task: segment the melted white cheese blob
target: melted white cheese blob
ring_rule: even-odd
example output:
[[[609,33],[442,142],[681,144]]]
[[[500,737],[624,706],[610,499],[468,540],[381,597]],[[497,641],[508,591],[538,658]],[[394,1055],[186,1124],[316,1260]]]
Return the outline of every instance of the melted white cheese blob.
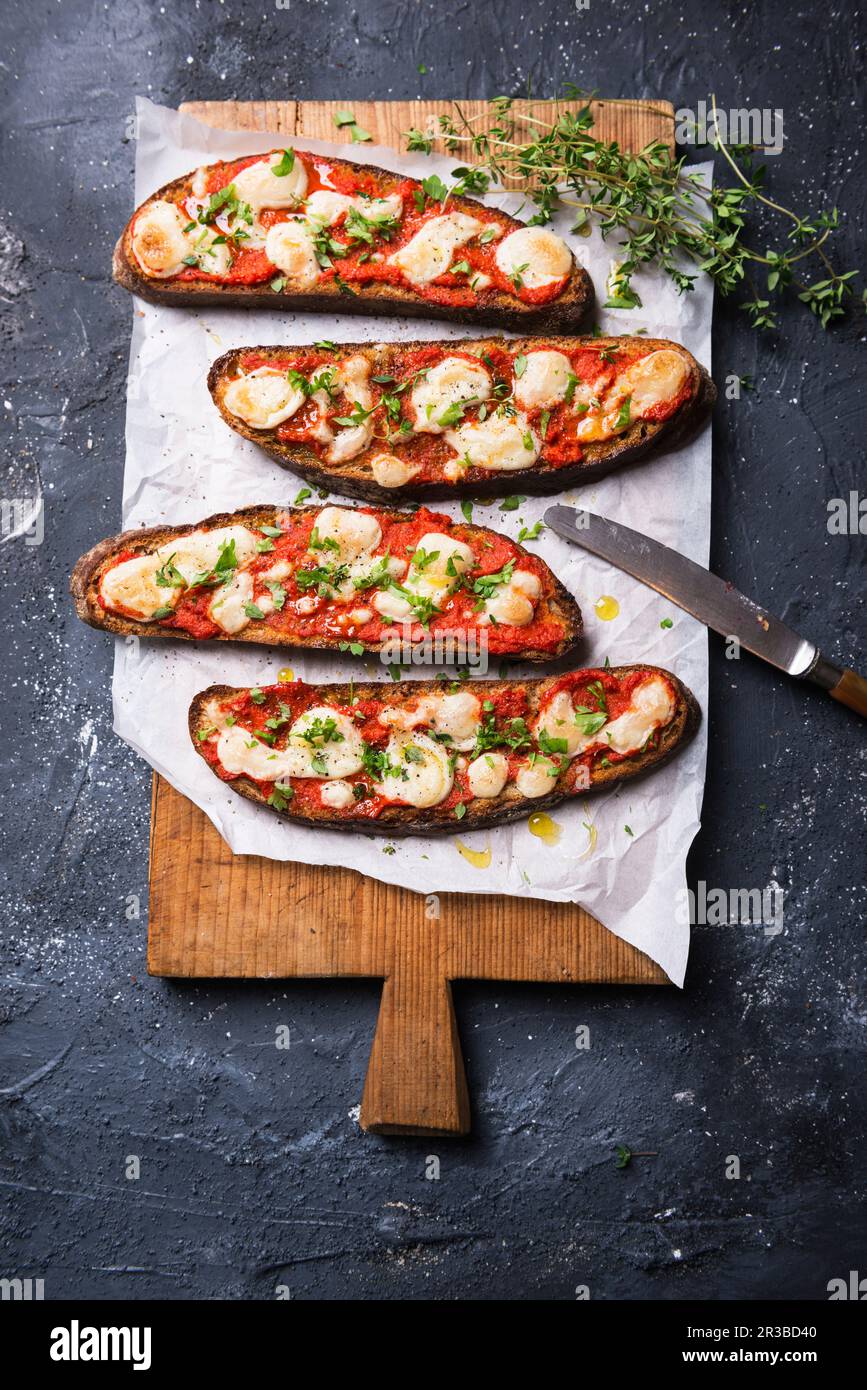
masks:
[[[483,223],[465,213],[455,212],[435,217],[424,223],[408,243],[388,258],[390,264],[396,265],[411,283],[420,285],[429,283],[448,271],[455,251],[483,229]]]
[[[182,592],[180,588],[159,588],[156,582],[156,573],[161,563],[152,555],[142,555],[127,560],[107,571],[102,577],[100,584],[100,594],[105,605],[111,610],[127,613],[144,622],[151,621],[155,612],[167,606],[173,608],[179,600]]]
[[[449,739],[451,747],[460,751],[468,751],[475,743],[480,721],[480,704],[478,698],[469,691],[459,691],[439,697],[431,718],[431,725],[435,732],[445,736]]]
[[[350,403],[344,413],[344,418],[351,418],[356,405],[361,407],[362,411],[369,411],[374,404],[369,385],[370,364],[366,358],[356,354],[340,364],[335,375],[337,385],[344,393]],[[369,417],[357,425],[338,427],[338,432],[326,452],[326,457],[330,463],[342,463],[355,457],[367,447],[373,434],[373,418]]]
[[[516,403],[525,410],[550,408],[560,403],[566,396],[573,373],[570,359],[559,351],[543,349],[526,354],[526,365],[523,374],[516,378],[514,392]]]
[[[400,194],[391,194],[384,198],[367,198],[363,196],[349,196],[327,189],[321,189],[314,192],[307,200],[305,207],[306,216],[320,225],[332,225],[353,208],[362,213],[364,217],[373,222],[400,218],[404,207]]]
[[[229,635],[237,635],[251,620],[245,611],[245,605],[252,602],[253,594],[253,580],[249,571],[239,570],[235,574],[229,584],[218,589],[209,604],[208,610],[210,618]]]
[[[363,763],[363,742],[356,725],[350,717],[327,706],[318,706],[307,711],[291,725],[286,748],[275,749],[255,738],[252,732],[237,725],[222,729],[217,746],[218,757],[225,770],[236,775],[246,775],[258,781],[282,780],[289,777],[308,777],[322,780],[347,777],[361,770]],[[306,739],[302,736],[317,721],[335,721],[335,732],[343,737],[338,741],[331,739],[323,741],[322,736]],[[312,766],[314,758],[319,767]]]
[[[345,809],[355,801],[352,785],[345,781],[339,780],[323,782],[320,795],[323,804],[334,809]]]
[[[451,791],[453,776],[448,750],[424,734],[396,732],[390,737],[386,751],[390,764],[401,768],[405,776],[388,777],[376,785],[376,791],[390,801],[408,804],[417,808],[427,808],[440,803]]]
[[[188,583],[196,576],[213,569],[226,545],[233,542],[235,558],[239,567],[244,566],[256,553],[256,538],[248,528],[237,525],[203,531],[197,531],[169,542],[158,551],[157,556],[167,558],[173,554],[172,562]]]
[[[596,741],[606,741],[615,752],[626,753],[641,749],[655,729],[668,723],[674,714],[674,702],[667,682],[653,675],[637,686],[632,694],[629,708],[616,719],[605,725]]]
[[[588,405],[590,410],[579,420],[575,430],[576,438],[584,442],[596,442],[608,439],[627,429],[632,421],[643,418],[655,407],[676,397],[686,384],[690,373],[689,363],[681,354],[671,349],[660,349],[626,368],[599,401],[600,385],[583,383],[576,389],[574,407],[577,411]],[[629,410],[621,416],[621,407],[629,399]]]
[[[237,244],[245,250],[264,249],[268,229],[259,221],[248,222],[235,216],[234,208],[228,207],[219,211],[211,218],[209,225],[214,234],[229,238],[233,238],[235,231],[243,233]],[[192,220],[198,221],[200,213],[211,205],[208,197],[200,198],[188,197],[184,205]]]
[[[539,455],[541,445],[525,416],[495,413],[483,421],[472,421],[464,423],[456,429],[446,431],[446,439],[462,460],[468,460],[470,465],[493,471],[514,471],[532,467]]]
[[[610,377],[609,369],[605,368],[598,372],[592,381],[583,377],[576,387],[572,402],[572,414],[583,415],[587,409],[594,410],[601,410],[601,401],[606,391]]]
[[[572,253],[564,241],[550,230],[540,227],[523,227],[507,235],[498,246],[494,256],[500,272],[510,279],[520,279],[521,285],[528,289],[540,288],[562,279],[570,274],[572,267]]]
[[[382,536],[381,528],[375,516],[356,509],[330,506],[325,508],[317,515],[314,526],[320,542],[329,541],[333,543],[323,551],[313,552],[320,558],[337,555],[342,563],[350,563],[362,557],[367,559],[380,543]],[[337,552],[332,548],[337,545]]]
[[[444,695],[428,695],[420,697],[412,710],[397,706],[383,708],[378,721],[386,727],[406,731],[411,731],[423,725],[430,726],[434,733],[445,736],[453,750],[467,751],[474,746],[480,723],[480,703],[478,698],[468,690]]]
[[[381,563],[382,558],[374,554],[381,541],[381,529],[375,517],[356,509],[348,508],[326,507],[317,515],[313,529],[319,541],[319,546],[312,546],[303,564],[304,569],[335,563],[346,567],[346,576],[336,585],[328,585],[328,597],[338,601],[356,604],[363,590],[356,587],[355,581],[367,578],[373,569]],[[319,605],[318,594],[310,594],[296,601],[295,606],[298,612],[307,613],[314,612]],[[390,557],[387,563],[388,572],[394,578],[400,577],[406,568],[405,562],[397,557]],[[353,618],[356,623],[370,619]],[[332,545],[322,545],[326,541],[332,541]]]
[[[279,582],[287,578],[292,572],[292,563],[287,559],[283,559],[274,562],[271,566],[261,572],[262,581]]]
[[[236,559],[241,567],[256,554],[255,538],[246,527],[232,526],[205,531],[197,531],[169,542],[150,554],[138,556],[114,566],[103,575],[100,584],[100,594],[108,609],[123,609],[143,622],[152,621],[156,612],[163,608],[176,606],[183,592],[183,585],[162,585],[157,584],[157,573],[170,562],[188,585],[197,575],[211,571],[219,558],[222,547],[234,540]]]
[[[374,480],[379,486],[387,488],[395,488],[403,486],[411,480],[419,470],[419,465],[411,465],[393,454],[381,453],[372,457],[370,461],[371,472]]]
[[[533,763],[523,764],[519,769],[515,779],[516,789],[524,796],[531,798],[542,797],[556,788],[560,769],[557,763],[551,759],[539,756]]]
[[[255,217],[264,209],[282,209],[294,206],[302,201],[307,188],[307,176],[303,161],[296,157],[292,168],[288,174],[278,176],[273,171],[284,159],[283,151],[279,151],[267,158],[250,165],[232,180],[238,200],[249,203]]]
[[[684,387],[690,374],[689,364],[681,354],[671,349],[663,349],[651,353],[621,373],[611,394],[619,401],[631,396],[631,416],[640,418],[651,409],[676,397]]]
[[[191,253],[191,242],[183,230],[189,221],[175,204],[161,199],[150,203],[136,219],[132,235],[132,249],[139,264],[146,273],[157,278],[166,278],[177,274],[184,269],[184,258]]]
[[[469,401],[487,401],[492,393],[490,376],[481,363],[450,355],[433,367],[415,383],[411,393],[411,404],[415,419],[414,432],[438,434],[446,428],[439,419],[450,406]]]
[[[339,548],[312,549],[304,562],[304,568],[325,564],[338,563],[345,569],[345,576],[335,585],[328,585],[328,597],[347,603],[368,603],[369,587],[360,581],[367,581],[375,569],[380,577],[377,582],[389,582],[388,578],[383,579],[381,572],[383,567],[391,581],[401,580],[407,567],[406,562],[399,557],[374,554],[381,535],[376,519],[350,509],[344,509],[343,514],[354,538],[344,531],[340,522],[335,529],[326,519],[322,530],[337,541]],[[319,606],[319,597],[296,600],[297,611],[312,612]],[[367,621],[374,615],[370,612],[367,618],[352,618],[356,622]],[[327,513],[341,509],[325,509]],[[369,612],[365,607],[357,612]]]
[[[319,278],[320,271],[311,234],[307,224],[299,219],[292,219],[273,225],[268,231],[265,243],[265,252],[268,258],[284,275],[289,289],[299,291],[311,288]]]
[[[604,722],[595,732],[584,734],[578,722],[572,697],[568,691],[558,692],[540,714],[534,725],[536,738],[542,730],[550,737],[566,740],[566,756],[573,757],[591,747],[602,745],[622,754],[631,753],[641,749],[654,731],[669,722],[674,712],[674,702],[667,683],[658,676],[650,676],[635,688],[628,709],[615,719]]]
[[[620,411],[619,406],[615,409],[605,409],[601,412],[592,410],[581,418],[575,428],[575,436],[578,440],[586,443],[597,442],[610,438],[618,432],[618,422]],[[625,424],[619,428],[627,428]]]
[[[467,772],[470,789],[475,797],[486,799],[498,796],[503,789],[508,779],[509,768],[507,758],[500,752],[489,752],[481,755],[470,763]]]
[[[219,276],[226,275],[231,267],[231,257],[227,242],[216,243],[217,232],[209,228],[205,237],[200,234],[196,236],[195,232],[189,234],[192,245],[191,250],[197,256],[199,268],[207,273]]]
[[[292,416],[304,404],[305,397],[302,391],[290,384],[285,373],[263,366],[228,383],[223,398],[226,408],[234,415],[255,429],[272,429]]]
[[[553,739],[565,739],[567,756],[572,757],[587,747],[600,741],[600,734],[583,735],[576,722],[573,701],[568,691],[559,691],[551,700],[535,722],[534,731],[537,739],[541,731]]]
[[[412,559],[402,586],[413,595],[431,599],[438,605],[455,589],[462,573],[474,563],[473,551],[467,544],[442,533],[426,533],[418,541],[414,555],[418,554],[420,565]],[[373,596],[373,605],[383,616],[399,621],[410,619],[413,604],[408,599],[389,590],[380,590]]]
[[[515,626],[525,626],[532,622],[535,612],[535,604],[541,592],[541,583],[537,576],[527,571],[515,570],[507,583],[497,587],[492,598],[485,601],[482,616],[477,620],[484,625],[492,619],[498,623]]]

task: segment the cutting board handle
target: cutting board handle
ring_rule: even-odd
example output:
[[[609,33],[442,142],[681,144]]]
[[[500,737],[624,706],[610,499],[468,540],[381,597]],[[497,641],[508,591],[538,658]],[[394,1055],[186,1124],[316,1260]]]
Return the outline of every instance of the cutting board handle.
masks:
[[[406,969],[385,979],[376,1031],[373,1042],[360,1111],[360,1123],[366,1131],[383,1134],[459,1136],[470,1132],[469,1097],[452,996],[451,982],[440,976],[429,976]]]

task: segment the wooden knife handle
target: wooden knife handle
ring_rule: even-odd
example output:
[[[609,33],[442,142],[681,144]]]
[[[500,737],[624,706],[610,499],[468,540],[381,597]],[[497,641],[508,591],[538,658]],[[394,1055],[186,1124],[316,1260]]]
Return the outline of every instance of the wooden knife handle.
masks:
[[[852,670],[841,668],[819,656],[808,674],[809,679],[823,688],[836,700],[867,719],[867,679]]]
[[[836,685],[829,692],[833,698],[858,713],[863,717],[867,718],[867,679],[851,670],[845,669]]]

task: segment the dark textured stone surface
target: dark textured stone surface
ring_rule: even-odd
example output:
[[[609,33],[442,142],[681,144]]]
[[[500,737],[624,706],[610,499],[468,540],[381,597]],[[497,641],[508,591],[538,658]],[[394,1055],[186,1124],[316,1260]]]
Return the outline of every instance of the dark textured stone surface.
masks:
[[[5,119],[0,257],[6,498],[46,494],[46,543],[0,545],[4,589],[3,928],[0,1274],[45,1277],[47,1296],[271,1298],[282,1283],[298,1297],[568,1297],[583,1283],[595,1298],[824,1298],[827,1279],[864,1266],[863,726],[843,709],[749,660],[727,663],[713,638],[709,768],[703,830],[691,857],[692,878],[727,888],[780,884],[787,894],[784,934],[737,926],[696,929],[686,991],[460,986],[456,994],[475,1107],[475,1135],[466,1143],[391,1141],[363,1136],[349,1112],[359,1097],[379,993],[374,983],[180,987],[144,975],[149,772],[111,733],[111,646],[75,621],[64,590],[72,560],[119,521],[130,300],[107,283],[110,247],[131,206],[134,150],[126,131],[136,92],[158,99],[488,95],[575,80],[609,95],[665,96],[689,106],[713,88],[724,105],[784,108],[789,151],[769,164],[774,196],[806,205],[839,200],[844,218],[836,255],[850,265],[863,258],[864,33],[853,8],[816,6],[591,3],[584,13],[569,3],[304,3],[32,3],[4,8],[0,22]],[[716,412],[713,564],[843,659],[863,660],[863,538],[828,535],[826,502],[864,484],[863,314],[827,334],[793,305],[777,338],[759,338],[724,306],[715,324],[714,376],[752,375],[758,389]],[[615,1144],[656,1152],[616,1171]],[[742,1180],[724,1181],[724,1159],[740,1155]],[[440,1181],[425,1181],[425,1154],[441,1157]],[[575,1050],[577,1024],[590,1024],[591,1050]],[[291,1027],[289,1053],[274,1048],[277,1024]],[[141,1180],[125,1178],[126,1155],[141,1156]],[[142,899],[142,920],[126,920],[129,894]]]

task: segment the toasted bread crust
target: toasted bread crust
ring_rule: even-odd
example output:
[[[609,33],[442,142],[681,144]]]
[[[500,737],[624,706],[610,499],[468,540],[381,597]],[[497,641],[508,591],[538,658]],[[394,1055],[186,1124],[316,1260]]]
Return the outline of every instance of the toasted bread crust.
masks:
[[[496,798],[477,798],[467,802],[464,816],[457,821],[452,808],[433,807],[421,810],[409,806],[387,805],[375,820],[361,816],[356,820],[330,815],[325,807],[320,813],[303,814],[289,809],[273,812],[294,823],[314,828],[359,832],[392,838],[397,836],[465,833],[515,821],[557,805],[571,795],[561,788],[561,777],[547,796],[536,798],[523,797],[510,782]],[[676,691],[676,713],[659,741],[659,746],[608,768],[593,770],[589,789],[581,789],[580,795],[644,775],[665,763],[692,739],[701,721],[701,710],[693,694],[674,674],[664,669],[639,663],[610,669],[610,674],[622,678],[634,671],[663,674]],[[381,683],[328,684],[317,687],[322,696],[333,696],[337,703],[348,703],[354,695],[362,701],[387,695],[397,701],[422,694],[442,693],[441,683],[434,681],[411,681],[385,686]],[[215,684],[195,696],[190,707],[188,724],[193,747],[204,758],[198,732],[208,726],[207,705],[211,699],[226,700],[240,693],[239,688]],[[558,677],[520,681],[472,681],[470,689],[487,699],[518,683],[529,690],[531,709],[535,711],[544,692]],[[269,804],[259,785],[243,775],[228,783],[236,792],[259,805]]]
[[[71,575],[70,588],[78,617],[92,627],[118,635],[171,638],[176,640],[201,641],[183,630],[135,620],[109,613],[100,605],[98,595],[102,575],[118,555],[129,550],[146,552],[198,530],[235,525],[275,525],[278,514],[289,512],[298,520],[317,515],[323,507],[285,508],[270,504],[249,506],[231,513],[215,514],[202,521],[179,527],[164,526],[128,531],[101,541],[78,560]],[[541,598],[537,615],[562,621],[565,629],[563,642],[554,650],[543,651],[527,648],[497,659],[536,662],[551,660],[571,653],[580,642],[583,629],[581,610],[572,595],[546,565],[551,587],[549,593]],[[220,633],[207,641],[243,642],[289,649],[291,644],[276,633],[243,630],[235,635]],[[306,649],[338,650],[342,638],[323,636],[299,645]],[[487,532],[488,528],[458,522],[461,533]],[[404,517],[408,514],[379,508],[379,512],[391,519]],[[379,652],[386,643],[364,643],[366,651]],[[529,557],[529,552],[519,546],[520,553]]]
[[[360,286],[355,295],[348,295],[330,280],[305,293],[274,293],[269,285],[227,286],[203,281],[188,281],[178,284],[145,274],[137,264],[131,244],[132,222],[143,207],[158,199],[170,199],[189,185],[191,173],[165,184],[138,207],[118,240],[113,257],[113,277],[120,286],[151,302],[176,307],[224,306],[273,309],[285,313],[334,313],[360,315],[415,316],[507,328],[513,331],[534,331],[552,333],[574,332],[594,304],[593,284],[587,272],[574,261],[569,283],[557,299],[543,306],[528,305],[496,289],[484,291],[484,302],[467,308],[438,304],[414,293],[409,286],[396,286],[381,282]],[[329,158],[329,164],[351,170],[363,167],[381,179],[384,194],[405,182],[405,177],[374,166],[359,166],[347,160]],[[473,215],[481,205],[476,199],[457,196],[449,198],[449,209]],[[497,216],[513,230],[527,225],[503,212]]]
[[[229,350],[214,362],[207,377],[210,393],[227,426],[262,449],[269,457],[313,485],[379,505],[404,497],[430,502],[459,497],[490,498],[518,492],[546,496],[598,478],[627,463],[642,461],[662,446],[677,447],[704,422],[716,398],[716,389],[708,373],[686,349],[671,340],[641,339],[649,350],[674,349],[690,363],[692,394],[687,405],[662,423],[636,421],[616,441],[586,444],[582,461],[573,465],[497,473],[478,481],[430,483],[411,481],[397,488],[383,488],[373,480],[364,462],[380,448],[374,444],[357,457],[339,465],[327,465],[306,444],[280,440],[274,430],[254,430],[224,407],[225,390],[239,360],[250,355],[279,359],[294,350],[289,346],[251,346]],[[430,339],[381,344],[339,343],[340,356],[361,355],[370,362],[375,373],[387,373],[393,364],[399,366],[401,356],[430,344]],[[619,338],[590,337],[578,338],[545,334],[540,336],[546,347],[567,350],[580,346],[599,348],[618,345]],[[463,350],[487,350],[505,345],[514,352],[529,351],[540,344],[538,339],[507,340],[488,338],[461,341],[453,345]]]

